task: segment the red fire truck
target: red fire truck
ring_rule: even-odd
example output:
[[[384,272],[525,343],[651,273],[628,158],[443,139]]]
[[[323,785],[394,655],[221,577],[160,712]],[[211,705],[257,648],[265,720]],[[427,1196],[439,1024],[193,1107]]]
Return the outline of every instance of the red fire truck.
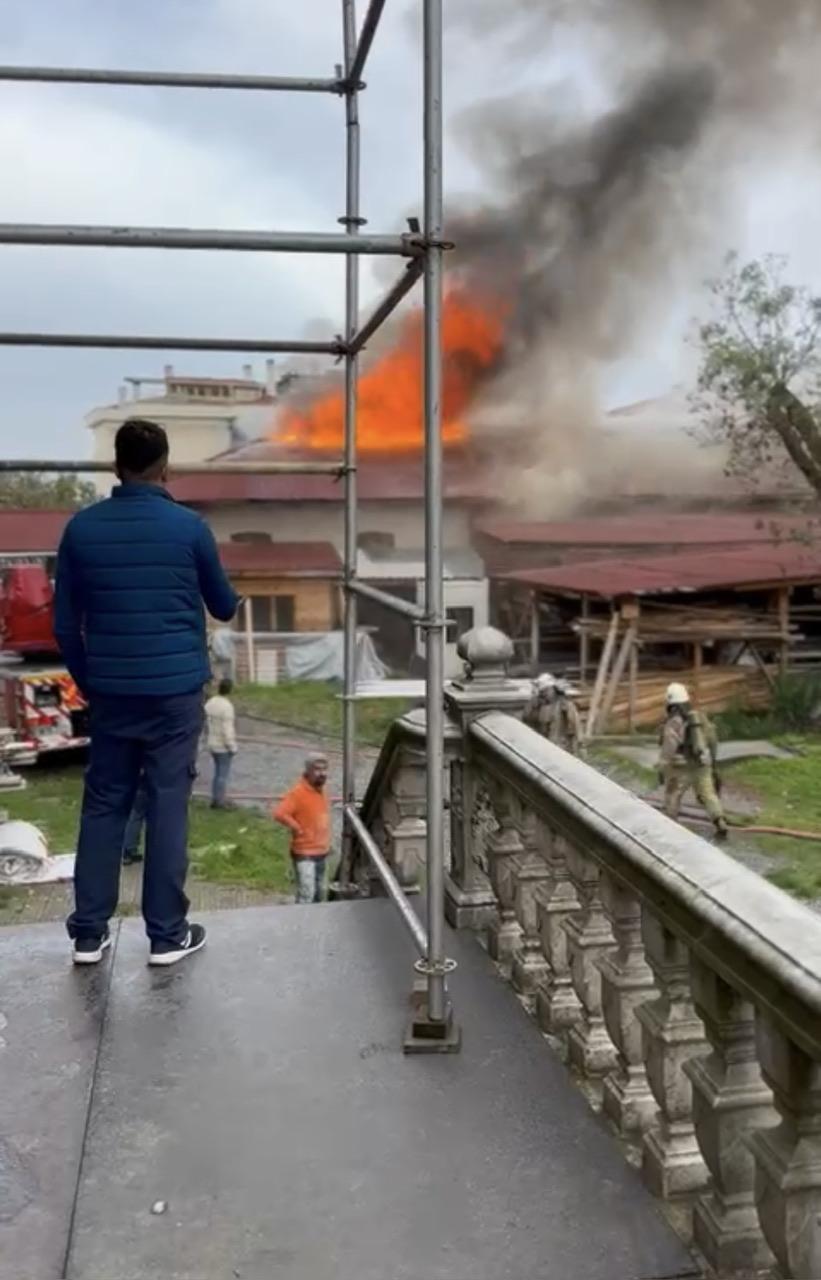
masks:
[[[88,744],[88,709],[72,678],[61,664],[53,630],[53,584],[47,565],[40,563],[10,564],[0,571],[0,694],[0,722],[11,730],[28,763],[45,753],[83,748]]]

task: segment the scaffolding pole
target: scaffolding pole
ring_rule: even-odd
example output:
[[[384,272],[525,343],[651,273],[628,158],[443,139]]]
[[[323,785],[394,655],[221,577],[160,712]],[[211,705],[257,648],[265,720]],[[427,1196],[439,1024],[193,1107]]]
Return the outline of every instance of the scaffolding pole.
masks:
[[[171,476],[192,475],[293,475],[310,474],[340,477],[345,471],[344,461],[330,460],[273,461],[224,462],[172,464],[169,469]],[[76,460],[5,459],[0,461],[0,473],[114,473],[114,461]]]
[[[354,46],[354,51],[350,64],[347,69],[347,77],[350,85],[355,87],[361,79],[377,28],[385,6],[386,0],[371,0],[370,4],[365,16],[358,44]]]
[[[444,662],[445,626],[443,580],[442,515],[443,490],[441,424],[442,362],[441,347],[443,296],[443,198],[442,51],[443,29],[442,0],[423,0],[424,90],[424,233],[427,246],[424,267],[424,374],[426,633],[426,832],[428,951],[423,968],[427,981],[427,1017],[418,1016],[413,1028],[414,1040],[429,1038],[444,1048],[458,1048],[459,1039],[446,998],[444,934]]]
[[[370,585],[360,580],[352,579],[347,583],[347,590],[353,594],[380,604],[398,614],[409,618],[420,625],[426,621],[427,614],[424,608],[412,602]]]
[[[77,247],[106,247],[193,250],[223,250],[253,252],[275,252],[318,254],[360,254],[415,257],[424,254],[425,246],[421,237],[413,234],[356,236],[349,233],[296,233],[288,232],[148,227],[133,227],[42,224],[0,223],[0,244]]]
[[[177,72],[24,66],[0,65],[0,81],[85,84],[117,86],[142,86],[196,89],[220,89],[254,91],[274,91],[340,94],[345,91],[345,83],[339,79],[286,77],[223,73]]]
[[[424,260],[416,259],[408,263],[404,273],[378,306],[363,327],[348,338],[350,347],[354,353],[359,353],[373,335],[411,290],[424,272]]]
[[[326,342],[293,340],[194,338],[173,336],[94,334],[0,331],[0,346],[53,347],[99,349],[146,350],[179,350],[220,352],[314,354],[340,357],[345,354],[346,345],[338,339]]]
[[[358,349],[354,349],[353,340],[358,325],[359,305],[359,262],[350,254],[346,261],[345,298],[345,338],[348,348],[345,360],[344,458],[345,464],[344,550],[344,660],[343,717],[343,845],[339,880],[343,885],[351,879],[354,830],[350,815],[356,803],[356,702],[357,598],[352,589],[357,567],[358,533],[357,456]],[[348,83],[346,95],[346,195],[344,222],[346,234],[358,238],[362,222],[360,210],[360,136],[358,90],[353,71],[357,53],[355,0],[342,0],[344,68]]]

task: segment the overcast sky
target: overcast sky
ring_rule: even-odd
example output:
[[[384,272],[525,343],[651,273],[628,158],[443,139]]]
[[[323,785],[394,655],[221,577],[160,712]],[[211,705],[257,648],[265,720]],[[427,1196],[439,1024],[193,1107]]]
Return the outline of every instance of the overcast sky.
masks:
[[[343,200],[344,129],[342,104],[334,97],[36,85],[0,84],[0,160],[4,176],[1,220],[333,231]],[[342,305],[342,263],[332,258],[106,250],[1,248],[0,328],[287,337],[338,331]],[[339,0],[143,0],[139,7],[114,0],[31,0],[3,6],[3,62],[238,71],[294,75],[331,75],[340,57]],[[83,456],[90,451],[82,416],[95,405],[113,401],[123,375],[156,375],[167,360],[200,374],[238,371],[244,357],[148,353],[1,349],[3,455]],[[419,35],[409,0],[388,0],[363,99],[363,209],[373,230],[399,230],[421,191]],[[716,231],[722,249],[734,243],[745,251],[792,250],[796,275],[821,284],[821,256],[817,226],[821,186],[816,172],[790,156],[776,172],[745,174],[732,223]],[[679,336],[694,302],[671,298],[668,324],[655,342],[621,363],[604,381],[609,402],[662,393],[687,371]],[[476,49],[452,32],[446,48],[447,112],[454,119],[494,83],[491,49]],[[446,171],[448,192],[465,193],[481,181],[451,130]],[[528,75],[555,75],[565,53],[533,55]],[[366,262],[363,277],[366,302],[380,287]]]

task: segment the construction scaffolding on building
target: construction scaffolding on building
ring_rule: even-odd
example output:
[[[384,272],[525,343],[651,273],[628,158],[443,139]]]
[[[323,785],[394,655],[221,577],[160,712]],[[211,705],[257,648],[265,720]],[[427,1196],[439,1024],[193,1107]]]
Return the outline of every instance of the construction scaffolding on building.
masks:
[[[407,1048],[440,1052],[458,1045],[444,979],[450,966],[444,951],[444,617],[442,546],[441,346],[444,238],[443,231],[442,0],[423,0],[424,213],[420,227],[414,219],[408,232],[395,235],[365,233],[360,204],[360,92],[366,87],[362,77],[387,0],[371,0],[358,33],[354,0],[342,0],[344,63],[331,78],[310,79],[253,75],[15,66],[0,66],[0,81],[60,83],[331,94],[344,99],[346,127],[346,197],[341,234],[146,227],[0,224],[0,244],[338,254],[346,255],[344,333],[325,342],[0,331],[0,346],[22,346],[325,354],[345,361],[344,450],[339,460],[186,465],[186,473],[335,474],[344,479],[344,547],[345,629],[343,755],[344,832],[341,871],[343,879],[351,874],[353,844],[363,850],[421,954],[415,968],[425,979],[425,1006],[415,1014]],[[356,790],[356,648],[358,596],[373,598],[375,589],[357,581],[357,413],[359,357],[366,344],[420,279],[424,279],[424,339],[425,608],[379,591],[380,603],[412,619],[426,634],[426,771],[427,828],[426,841],[427,925],[412,911],[398,881],[359,817]],[[394,256],[408,260],[400,277],[368,319],[359,326],[359,260],[362,255]],[[109,470],[106,463],[28,460],[0,461],[0,471],[84,472]]]

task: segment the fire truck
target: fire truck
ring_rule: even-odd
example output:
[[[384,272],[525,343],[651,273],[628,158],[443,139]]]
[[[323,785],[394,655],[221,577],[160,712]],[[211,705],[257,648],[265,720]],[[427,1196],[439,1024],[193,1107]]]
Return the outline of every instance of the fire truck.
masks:
[[[53,582],[47,563],[6,563],[0,573],[0,723],[12,737],[19,752],[15,757],[17,762],[33,763],[45,753],[81,749],[88,745],[88,709],[72,678],[60,661],[53,628]]]

